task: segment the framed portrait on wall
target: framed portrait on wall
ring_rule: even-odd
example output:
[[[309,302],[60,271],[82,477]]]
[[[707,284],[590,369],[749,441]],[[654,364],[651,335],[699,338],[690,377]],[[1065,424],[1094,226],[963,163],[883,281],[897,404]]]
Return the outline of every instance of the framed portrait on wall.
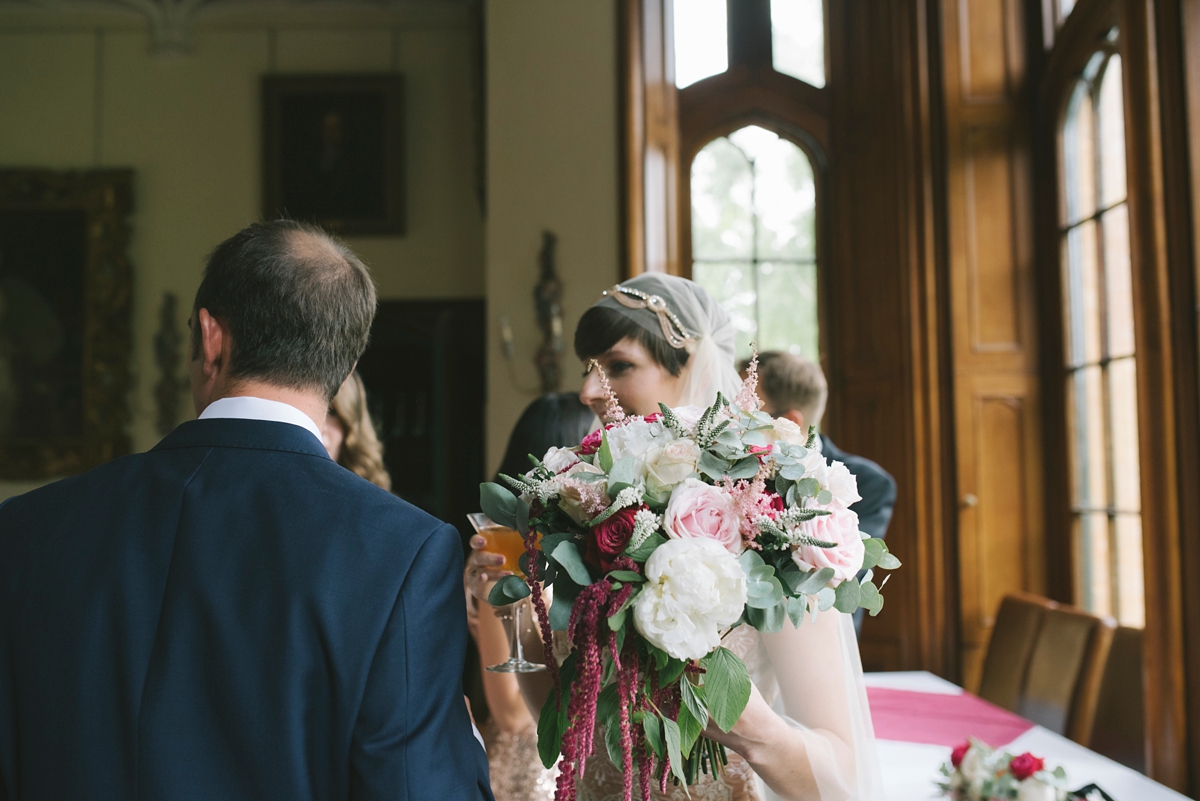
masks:
[[[403,235],[405,231],[404,120],[404,83],[402,75],[389,73],[361,75],[269,75],[262,78],[263,115],[263,215],[267,220],[281,215],[318,224],[342,235]]]
[[[126,170],[59,172],[40,170],[0,170],[0,480],[36,480],[78,473],[129,451],[127,394],[130,382],[132,272],[127,252],[130,233],[128,218],[132,210],[132,171]]]

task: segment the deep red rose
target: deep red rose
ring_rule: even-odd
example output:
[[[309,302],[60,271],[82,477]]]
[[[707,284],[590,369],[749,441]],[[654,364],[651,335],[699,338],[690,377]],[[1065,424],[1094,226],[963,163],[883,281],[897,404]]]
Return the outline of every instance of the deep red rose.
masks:
[[[645,506],[640,507],[628,507],[616,512],[607,519],[589,531],[587,551],[588,561],[599,566],[605,573],[612,569],[612,563],[627,546],[633,531],[635,514]]]
[[[581,455],[591,455],[596,453],[599,449],[602,443],[604,433],[604,429],[598,429],[586,436],[581,443],[578,452]]]
[[[969,750],[971,746],[970,742],[966,742],[954,748],[951,755],[951,762],[954,768],[959,768],[966,754]]]
[[[771,493],[768,497],[770,513],[773,519],[777,519],[778,515],[785,511],[785,506],[784,499],[777,493]]]
[[[1036,757],[1027,752],[1013,758],[1009,764],[1009,768],[1014,777],[1019,781],[1023,781],[1029,778],[1038,772],[1043,770],[1045,763],[1043,758]]]

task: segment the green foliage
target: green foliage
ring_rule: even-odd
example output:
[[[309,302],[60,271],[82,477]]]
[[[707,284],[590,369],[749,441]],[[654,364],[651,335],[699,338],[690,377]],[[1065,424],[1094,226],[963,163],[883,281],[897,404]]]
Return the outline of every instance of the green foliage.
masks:
[[[529,587],[524,580],[515,575],[509,575],[501,578],[493,587],[488,596],[488,602],[494,606],[506,606],[529,596],[531,592]]]
[[[745,611],[745,616],[748,623],[756,629],[765,633],[773,633],[782,630],[783,622],[787,616],[788,603],[786,599],[781,598],[776,604],[767,608],[755,608],[748,606]]]
[[[602,442],[600,447],[597,451],[595,465],[607,474],[611,469],[613,465],[613,460],[608,438],[606,432],[602,437]]]
[[[678,724],[665,715],[661,719],[665,736],[667,753],[670,760],[671,771],[678,780],[686,785],[686,778],[683,772],[683,762],[681,750],[681,733]]]
[[[624,555],[639,563],[645,563],[655,549],[667,542],[667,538],[657,532],[653,532],[638,548],[632,550],[628,548],[624,551]]]
[[[560,667],[560,676],[562,692],[561,699],[556,691],[551,691],[539,715],[538,728],[538,750],[543,764],[548,770],[556,763],[560,755],[563,736],[567,727],[567,711],[571,687],[575,674],[575,657],[572,653]]]
[[[608,472],[608,494],[610,498],[616,498],[620,491],[635,484],[638,480],[636,459],[632,457],[625,457],[613,463],[611,468]]]
[[[736,480],[753,478],[759,471],[761,465],[757,457],[753,456],[748,456],[735,463],[725,474],[730,478]]]
[[[715,481],[720,479],[721,476],[726,474],[730,467],[730,462],[706,450],[702,453],[697,466],[697,470],[704,475]]]
[[[793,624],[793,626],[798,628],[802,623],[807,610],[807,601],[803,598],[793,597],[788,599],[787,604],[787,613]]]
[[[756,610],[770,609],[784,599],[783,587],[778,578],[774,567],[765,564],[763,559],[755,550],[747,549],[739,558],[739,563],[747,577],[747,606]]]
[[[844,581],[836,587],[834,606],[838,611],[849,614],[858,609],[861,594],[859,582],[855,577]]]
[[[661,719],[655,714],[648,713],[643,716],[642,723],[647,742],[656,756],[661,759],[664,754],[664,748]]]
[[[711,718],[722,731],[730,731],[745,709],[751,695],[751,682],[745,664],[727,648],[721,647],[702,659],[701,664],[705,669],[704,695]]]
[[[659,686],[666,686],[678,681],[684,672],[687,662],[674,658],[670,658],[666,665],[659,672]]]
[[[495,483],[488,482],[480,484],[480,505],[482,510],[491,520],[499,525],[518,530],[517,523],[517,506],[525,506],[511,491]],[[526,506],[526,516],[529,510]]]
[[[617,570],[607,573],[608,577],[616,581],[627,583],[640,583],[646,580],[643,576],[635,572],[626,570]]]
[[[565,569],[573,581],[580,586],[588,586],[593,582],[576,545],[570,541],[562,541],[554,549],[550,556]]]
[[[859,605],[870,613],[871,616],[876,616],[881,610],[884,603],[884,599],[873,582],[869,581],[863,581],[860,585],[860,592]]]

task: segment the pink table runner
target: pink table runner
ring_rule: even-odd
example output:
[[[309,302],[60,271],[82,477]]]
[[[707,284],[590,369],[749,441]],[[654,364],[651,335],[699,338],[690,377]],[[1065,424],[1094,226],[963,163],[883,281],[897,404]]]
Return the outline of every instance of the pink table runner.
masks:
[[[972,736],[998,749],[1035,726],[1031,722],[968,693],[953,695],[868,687],[867,694],[874,724],[875,736],[879,739],[954,747]]]

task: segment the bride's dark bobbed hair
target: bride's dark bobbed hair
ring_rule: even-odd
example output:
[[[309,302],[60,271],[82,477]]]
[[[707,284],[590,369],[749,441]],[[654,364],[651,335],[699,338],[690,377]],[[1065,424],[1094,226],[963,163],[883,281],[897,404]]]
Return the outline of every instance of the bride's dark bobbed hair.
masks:
[[[632,338],[644,346],[656,362],[674,376],[678,376],[687,362],[689,354],[685,349],[672,347],[663,335],[654,332],[641,325],[627,315],[602,305],[593,305],[582,316],[575,331],[574,346],[577,355],[582,361],[599,357],[624,338]],[[653,318],[653,313],[645,310],[638,311]]]

